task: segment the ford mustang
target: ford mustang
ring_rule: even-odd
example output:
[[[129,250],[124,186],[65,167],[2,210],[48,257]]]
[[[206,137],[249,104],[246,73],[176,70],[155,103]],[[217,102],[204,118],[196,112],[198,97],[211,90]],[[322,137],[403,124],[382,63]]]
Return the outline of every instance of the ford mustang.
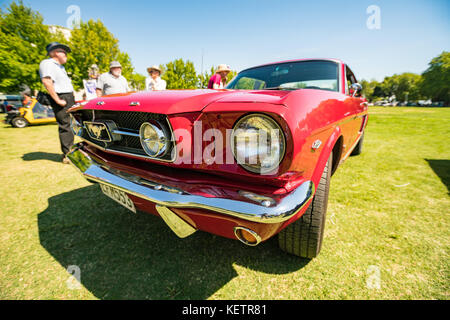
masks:
[[[83,140],[72,147],[68,157],[74,166],[90,181],[99,184],[102,192],[133,212],[142,211],[161,217],[177,236],[184,238],[199,230],[240,241],[247,245],[254,246],[276,235],[281,249],[288,253],[310,259],[315,257],[321,249],[327,208],[330,178],[348,156],[361,153],[368,113],[367,102],[361,95],[362,88],[349,67],[341,61],[332,59],[310,59],[272,63],[243,70],[222,90],[175,90],[129,93],[102,97],[73,106],[70,110],[72,131]]]

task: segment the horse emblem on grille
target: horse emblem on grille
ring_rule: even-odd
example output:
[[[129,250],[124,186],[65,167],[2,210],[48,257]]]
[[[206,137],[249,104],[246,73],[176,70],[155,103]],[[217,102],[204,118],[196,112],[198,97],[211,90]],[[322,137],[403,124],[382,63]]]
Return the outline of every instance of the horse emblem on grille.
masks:
[[[107,141],[107,142],[111,141],[111,139],[107,126],[103,123],[101,123],[85,122],[86,125],[88,130],[87,130],[91,138],[101,141]]]
[[[97,125],[92,125],[90,128],[92,132],[95,136],[96,138],[100,138],[101,136],[102,131],[104,128],[103,126]]]

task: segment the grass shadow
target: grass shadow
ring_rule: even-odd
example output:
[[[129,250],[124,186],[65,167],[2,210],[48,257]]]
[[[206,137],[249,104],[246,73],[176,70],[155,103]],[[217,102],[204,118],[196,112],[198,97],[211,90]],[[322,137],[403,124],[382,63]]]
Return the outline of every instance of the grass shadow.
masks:
[[[441,179],[442,183],[446,186],[449,193],[450,195],[450,160],[440,159],[425,159],[438,177]]]
[[[134,214],[103,195],[96,184],[49,198],[49,207],[38,215],[39,236],[41,245],[66,269],[70,265],[76,265],[81,269],[81,284],[94,295],[101,299],[206,299],[238,275],[233,267],[235,263],[246,268],[272,274],[282,274],[296,271],[304,267],[309,261],[288,255],[279,250],[276,238],[267,241],[256,247],[247,247],[237,241],[219,237],[199,231],[185,239],[179,239],[160,218],[144,213]]]
[[[43,152],[32,152],[23,155],[22,158],[25,162],[26,161],[47,160],[55,162],[59,162],[58,163],[62,161],[62,154],[51,153]]]

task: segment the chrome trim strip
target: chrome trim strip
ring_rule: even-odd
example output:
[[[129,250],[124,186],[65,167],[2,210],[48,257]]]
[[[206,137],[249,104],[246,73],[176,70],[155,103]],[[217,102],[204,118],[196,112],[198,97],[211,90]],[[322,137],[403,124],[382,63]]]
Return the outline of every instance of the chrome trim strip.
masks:
[[[350,155],[362,137],[362,132],[359,137],[354,143],[348,150],[349,150],[346,155],[342,158],[341,163],[347,159]]]
[[[251,221],[262,223],[276,223],[283,222],[291,218],[299,212],[309,201],[314,196],[315,190],[314,184],[311,180],[305,182],[286,196],[278,203],[269,207],[262,205],[241,200],[237,200],[222,198],[214,198],[206,197],[184,193],[175,193],[166,191],[164,188],[152,188],[143,184],[139,183],[140,177],[125,173],[119,176],[116,169],[114,173],[104,169],[104,165],[97,162],[89,156],[86,152],[82,150],[83,144],[81,143],[73,146],[67,156],[71,162],[82,174],[87,179],[91,181],[105,184],[123,191],[127,193],[162,206],[178,208],[184,208],[203,209]]]
[[[131,136],[135,137],[140,138],[139,134],[137,133],[128,132],[119,130],[113,130],[112,132],[113,134],[124,135]]]

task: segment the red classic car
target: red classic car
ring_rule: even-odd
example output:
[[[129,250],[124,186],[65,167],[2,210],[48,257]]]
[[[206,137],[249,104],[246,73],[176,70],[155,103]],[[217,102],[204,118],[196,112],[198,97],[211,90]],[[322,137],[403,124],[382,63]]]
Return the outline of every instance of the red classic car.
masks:
[[[68,157],[88,180],[99,184],[104,193],[132,211],[141,210],[161,217],[178,236],[183,238],[199,230],[240,241],[252,247],[278,234],[280,248],[289,253],[307,258],[314,258],[321,249],[327,207],[330,178],[342,162],[351,154],[361,153],[368,113],[366,100],[360,96],[361,88],[349,67],[341,61],[330,59],[312,59],[272,63],[243,70],[222,90],[173,90],[154,92],[140,92],[102,97],[70,108],[72,130],[84,141],[72,147]]]

